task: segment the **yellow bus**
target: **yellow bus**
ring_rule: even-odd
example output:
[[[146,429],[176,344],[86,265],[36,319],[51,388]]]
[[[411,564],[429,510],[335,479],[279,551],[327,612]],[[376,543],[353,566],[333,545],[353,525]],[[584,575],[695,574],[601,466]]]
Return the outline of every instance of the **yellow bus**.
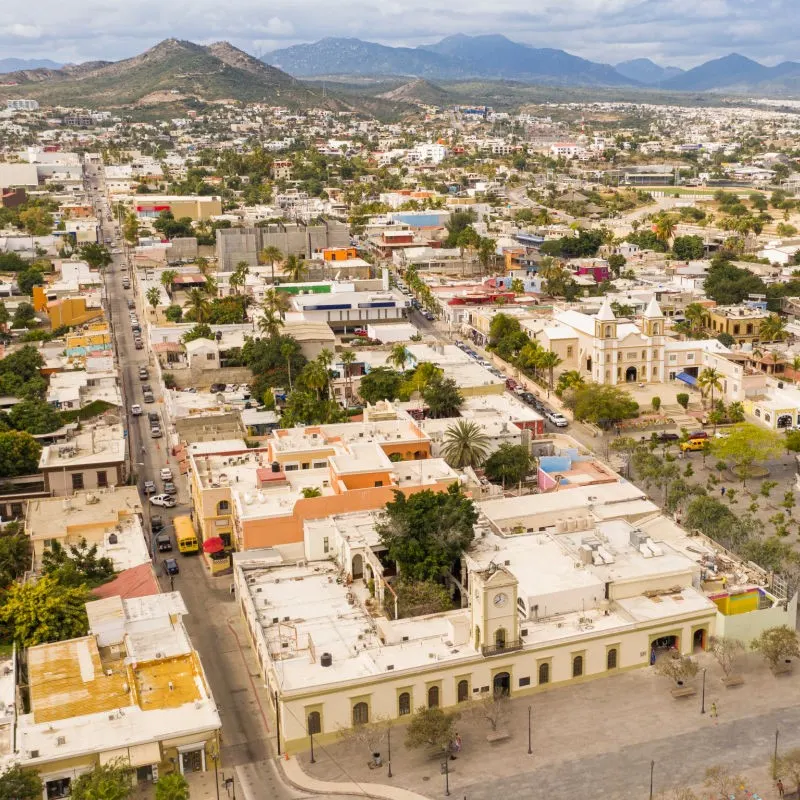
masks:
[[[185,514],[174,518],[173,522],[178,549],[179,552],[185,555],[199,552],[199,545],[198,540],[191,518]]]

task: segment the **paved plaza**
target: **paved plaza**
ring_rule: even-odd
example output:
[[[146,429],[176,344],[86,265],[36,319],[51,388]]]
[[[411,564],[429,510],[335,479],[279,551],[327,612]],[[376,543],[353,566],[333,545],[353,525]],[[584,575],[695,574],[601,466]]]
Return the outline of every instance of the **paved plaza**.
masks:
[[[720,683],[721,671],[708,653],[697,656],[701,667],[706,667],[706,715],[701,714],[701,672],[696,679],[697,695],[675,700],[671,695],[669,681],[647,668],[512,700],[508,728],[511,738],[491,745],[485,740],[490,727],[479,715],[464,713],[457,726],[464,748],[455,761],[450,761],[449,789],[454,796],[478,800],[495,800],[499,797],[523,797],[572,800],[578,797],[627,798],[648,796],[651,760],[654,764],[654,795],[680,786],[700,789],[706,767],[720,765],[746,778],[747,784],[765,800],[777,797],[769,770],[777,728],[780,751],[800,746],[800,664],[792,675],[775,678],[755,652],[743,656],[737,669],[745,679],[744,685],[726,690]],[[363,744],[342,742],[316,748],[317,764],[308,764],[308,753],[300,756],[303,769],[316,779],[397,785],[431,797],[443,797],[445,790],[440,759],[420,750],[410,751],[404,747],[404,726],[397,725],[392,736],[392,779],[387,778],[387,768],[370,770],[367,765],[370,755]],[[532,709],[532,755],[528,755],[527,722],[529,704]],[[718,719],[709,714],[712,702],[717,702]],[[386,760],[386,741],[379,748]]]

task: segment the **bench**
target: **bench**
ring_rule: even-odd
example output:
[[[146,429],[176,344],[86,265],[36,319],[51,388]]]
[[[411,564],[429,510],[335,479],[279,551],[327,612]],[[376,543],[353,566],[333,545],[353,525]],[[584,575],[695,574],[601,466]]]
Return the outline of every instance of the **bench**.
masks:
[[[671,689],[671,693],[674,698],[690,697],[696,694],[696,688],[692,686],[677,686]]]
[[[489,733],[486,737],[487,742],[493,743],[505,740],[511,737],[507,730],[497,730]]]
[[[722,678],[722,683],[728,688],[739,686],[743,685],[745,679],[740,675],[732,675]]]

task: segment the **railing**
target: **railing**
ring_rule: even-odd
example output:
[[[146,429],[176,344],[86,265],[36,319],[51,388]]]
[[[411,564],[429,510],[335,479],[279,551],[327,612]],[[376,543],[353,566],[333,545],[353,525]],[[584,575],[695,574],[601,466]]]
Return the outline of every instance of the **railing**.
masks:
[[[510,640],[505,642],[482,647],[482,655],[486,657],[521,650],[523,646],[522,640]]]

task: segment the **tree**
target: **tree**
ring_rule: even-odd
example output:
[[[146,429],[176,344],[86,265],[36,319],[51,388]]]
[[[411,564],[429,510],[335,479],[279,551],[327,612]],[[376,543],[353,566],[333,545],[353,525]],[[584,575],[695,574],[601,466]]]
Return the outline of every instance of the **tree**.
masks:
[[[292,253],[285,259],[283,266],[283,273],[288,276],[291,282],[299,283],[304,281],[308,274],[308,268],[305,262]]]
[[[155,312],[158,307],[161,298],[161,294],[159,290],[156,286],[151,286],[146,293],[146,300],[151,306],[154,312]]]
[[[133,793],[133,784],[131,780],[132,769],[123,759],[116,759],[104,765],[96,765],[90,772],[82,774],[71,783],[71,800],[126,800]]]
[[[482,426],[475,422],[459,419],[455,424],[447,428],[444,435],[444,446],[441,453],[449,465],[455,468],[472,467],[480,466],[486,458],[489,450],[489,438],[484,432]]]
[[[8,523],[0,534],[0,588],[4,589],[12,582],[21,577],[30,566],[30,542],[29,537],[20,531],[21,527],[18,523]]]
[[[131,213],[126,215],[122,230],[125,241],[132,246],[137,244],[140,226],[137,218],[135,214]]]
[[[290,308],[290,302],[288,297],[285,293],[278,290],[274,287],[269,287],[264,294],[262,308],[266,311],[279,314],[281,320],[285,319],[285,314]]]
[[[622,420],[637,416],[639,412],[638,404],[629,393],[619,387],[594,384],[589,384],[584,387],[576,390],[570,403],[573,407],[575,418],[582,421],[589,421],[607,430]]]
[[[607,260],[609,268],[614,276],[618,278],[622,269],[627,262],[625,257],[620,254],[612,254],[608,256]]]
[[[486,476],[490,481],[502,483],[503,487],[509,484],[519,483],[524,480],[531,468],[531,458],[526,445],[515,445],[504,443],[487,459],[484,465],[484,469]]]
[[[486,721],[492,731],[496,731],[507,719],[510,713],[510,698],[506,692],[496,691],[484,696],[480,701],[475,709]]]
[[[706,769],[704,783],[705,787],[717,793],[718,800],[728,800],[731,796],[736,794],[743,783],[743,779],[737,775],[732,775],[727,772],[720,766],[713,766]]]
[[[85,583],[91,586],[97,586],[110,580],[114,575],[114,565],[109,557],[98,557],[98,544],[89,545],[85,538],[81,538],[76,544],[68,544],[65,548],[58,540],[54,541],[48,550],[44,551],[42,558],[42,570],[46,575],[66,568],[65,575],[72,575],[78,579],[77,584]]]
[[[51,233],[53,228],[53,216],[44,206],[34,205],[26,208],[19,213],[19,220],[30,235],[35,236],[45,236]]]
[[[709,650],[722,669],[724,675],[727,679],[731,675],[738,655],[744,651],[744,643],[737,639],[728,637],[722,637],[712,636],[710,639]]]
[[[432,708],[423,706],[418,708],[408,725],[405,741],[406,746],[411,749],[415,749],[425,746],[446,752],[455,736],[455,724],[459,717],[458,713],[453,712],[447,713],[437,706]]]
[[[358,392],[364,402],[373,404],[381,400],[394,400],[399,398],[400,390],[403,381],[402,376],[392,369],[385,367],[378,367],[369,371],[360,381]]]
[[[214,333],[211,327],[205,323],[198,323],[183,335],[182,340],[184,344],[202,338],[214,340]]]
[[[162,285],[167,292],[171,297],[174,282],[178,275],[177,271],[172,269],[167,269],[162,272],[160,276],[160,281]]]
[[[750,643],[751,649],[759,651],[773,670],[782,662],[800,657],[800,648],[798,644],[796,631],[784,625],[766,629]]]
[[[62,422],[58,413],[50,403],[39,399],[29,399],[16,404],[8,414],[8,420],[15,429],[35,435],[49,433],[61,427]]]
[[[241,355],[243,361],[253,374],[250,386],[254,397],[263,397],[267,387],[292,387],[292,376],[298,374],[306,364],[306,360],[302,353],[299,343],[292,337],[284,334],[273,337],[256,339],[248,338],[242,348]]]
[[[412,581],[439,580],[470,545],[474,537],[473,527],[478,517],[472,501],[462,493],[458,484],[452,484],[446,492],[422,491],[407,497],[399,491],[394,490],[394,500],[387,503],[384,518],[375,526],[382,543],[387,549],[387,557],[396,562],[405,578]]]
[[[259,254],[262,262],[270,265],[271,271],[271,281],[274,287],[275,283],[275,263],[281,260],[283,256],[283,254],[280,249],[275,246],[267,246]]]
[[[458,238],[462,231],[476,221],[477,216],[471,208],[464,211],[456,211],[450,214],[449,218],[445,223],[448,234],[445,244],[446,247],[454,247],[458,246]]]
[[[742,479],[742,484],[745,485],[750,468],[754,463],[764,461],[782,454],[783,444],[781,437],[774,432],[761,426],[749,423],[741,423],[730,430],[726,437],[715,440],[712,446],[712,450],[715,456],[732,464],[734,470]]]
[[[353,398],[352,383],[352,364],[354,364],[357,358],[356,353],[352,350],[346,350],[339,354],[339,360],[343,367],[345,382],[345,398],[347,402],[351,402]]]
[[[759,334],[762,341],[781,341],[789,335],[786,326],[786,320],[779,316],[778,314],[772,313],[766,319],[762,320],[759,331]]]
[[[175,323],[181,322],[183,314],[183,309],[178,305],[175,304],[168,306],[164,313],[165,318],[169,321]]]
[[[229,285],[234,294],[238,294],[240,289],[244,288],[246,284],[246,280],[249,273],[249,264],[245,261],[239,261],[229,277]]]
[[[0,435],[0,478],[12,477],[34,473],[37,469],[41,452],[41,446],[28,432],[14,431],[2,431]]]
[[[401,371],[405,370],[406,365],[412,358],[411,353],[405,345],[401,343],[397,343],[392,348],[386,360],[387,362]]]
[[[548,377],[549,387],[552,392],[554,386],[554,369],[562,363],[562,359],[553,351],[548,350],[542,352],[537,359],[537,364],[538,368],[548,370]]]
[[[676,402],[685,409],[687,410],[690,399],[689,393],[678,393],[676,396]]]
[[[697,673],[699,669],[697,663],[688,656],[684,655],[680,655],[676,658],[670,657],[665,657],[658,660],[655,666],[655,672],[661,676],[669,678],[677,683],[681,683],[694,677]]]
[[[35,583],[13,584],[8,589],[4,605],[0,606],[0,621],[10,629],[15,643],[23,647],[85,636],[89,626],[84,603],[90,598],[84,586],[76,587],[64,586],[55,575],[43,575]]]
[[[437,377],[429,383],[422,393],[426,405],[432,418],[440,418],[457,416],[463,402],[463,398],[454,379],[450,378]]]
[[[699,236],[693,235],[675,237],[672,247],[675,258],[684,261],[697,260],[703,258],[705,250],[703,239]]]
[[[722,391],[721,375],[717,369],[712,367],[706,367],[701,372],[697,380],[698,387],[700,387],[704,397],[706,392],[710,392],[710,404],[713,409],[714,403],[714,391]]]
[[[329,377],[328,371],[323,362],[316,360],[307,363],[298,377],[297,382],[300,387],[312,390],[316,393],[318,399],[322,399],[324,391],[328,389]]]
[[[0,800],[40,800],[43,792],[42,782],[36,770],[24,768],[17,763],[6,768],[0,776]]]
[[[103,245],[98,243],[91,242],[80,246],[78,251],[80,258],[86,262],[92,269],[102,269],[112,263],[113,258],[108,248]]]
[[[156,800],[189,800],[190,797],[188,784],[185,777],[179,772],[171,772],[160,776],[155,786],[155,796]]]
[[[775,774],[785,775],[791,778],[797,787],[796,796],[800,798],[800,748],[795,748],[782,754],[774,765],[774,770]]]
[[[453,609],[453,603],[447,588],[440,583],[433,581],[406,581],[402,577],[394,583],[394,589],[397,595],[397,612],[400,619],[436,613],[440,613]]]
[[[651,397],[651,405],[654,412],[658,413],[660,409],[661,405],[661,398],[657,396]]]
[[[742,269],[732,264],[723,257],[716,257],[708,271],[704,284],[706,295],[721,305],[735,305],[741,303],[750,294],[763,294],[767,290],[763,280],[746,269]]]
[[[17,329],[35,326],[37,322],[35,311],[32,305],[26,302],[23,302],[18,305],[11,323],[11,327]]]
[[[655,231],[656,237],[666,244],[673,236],[678,223],[674,217],[665,214],[658,219],[655,225]]]
[[[269,338],[273,338],[278,336],[282,327],[282,321],[280,316],[274,311],[264,306],[263,312],[258,321],[258,325],[259,331]]]
[[[201,289],[193,288],[188,293],[187,298],[187,302],[185,306],[188,310],[184,315],[185,319],[200,323],[208,322],[211,312],[211,304],[206,294]]]
[[[33,265],[17,274],[16,283],[22,295],[29,296],[32,294],[33,287],[44,285],[45,281],[43,271],[40,265]]]
[[[322,398],[318,395],[305,389],[295,388],[291,393],[285,406],[280,421],[281,427],[286,428],[303,425],[330,424],[345,421],[347,417],[341,406],[335,401]],[[308,363],[321,366],[317,361]]]
[[[481,237],[477,247],[477,255],[479,263],[481,264],[482,272],[485,273],[496,254],[496,249],[497,245],[496,240],[489,238]]]

